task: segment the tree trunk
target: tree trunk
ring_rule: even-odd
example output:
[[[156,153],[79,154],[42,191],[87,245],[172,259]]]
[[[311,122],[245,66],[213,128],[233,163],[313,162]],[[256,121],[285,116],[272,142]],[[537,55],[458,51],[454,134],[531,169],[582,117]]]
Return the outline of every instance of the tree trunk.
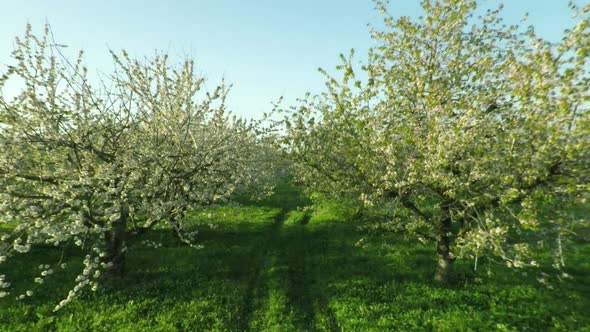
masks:
[[[129,213],[129,207],[124,203],[122,203],[120,209],[120,217],[111,223],[111,230],[106,232],[105,233],[106,251],[107,255],[103,260],[112,264],[110,268],[107,269],[106,274],[113,277],[119,277],[123,275],[125,271],[126,239],[126,229]]]
[[[443,283],[447,283],[451,277],[454,258],[451,253],[450,248],[452,239],[451,238],[451,229],[452,223],[450,218],[445,218],[441,223],[439,230],[439,236],[437,240],[437,245],[436,249],[437,255],[437,267],[434,279],[436,282]]]

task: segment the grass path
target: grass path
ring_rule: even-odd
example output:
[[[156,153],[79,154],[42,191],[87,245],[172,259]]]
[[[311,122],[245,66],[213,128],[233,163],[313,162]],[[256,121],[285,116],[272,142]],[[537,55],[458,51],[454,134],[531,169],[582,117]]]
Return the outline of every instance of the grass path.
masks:
[[[261,283],[263,282],[262,278],[265,270],[269,264],[269,255],[278,245],[278,237],[286,215],[285,211],[281,210],[272,226],[264,237],[259,246],[254,246],[250,256],[253,257],[252,262],[254,272],[250,278],[248,283],[247,290],[244,295],[238,320],[239,330],[244,331],[248,329],[253,314],[256,309],[258,299],[263,291],[264,287]]]
[[[252,330],[285,331],[341,331],[333,312],[329,309],[328,302],[322,291],[317,275],[318,266],[314,263],[313,239],[305,226],[297,224],[284,224],[284,220],[278,223],[280,229],[274,231],[269,241],[270,247],[266,249],[267,257],[263,272],[260,276],[256,291],[251,293],[258,295],[258,306],[248,327]],[[246,325],[242,325],[245,331]],[[284,212],[283,217],[288,214]]]
[[[337,323],[335,316],[328,306],[328,300],[323,292],[323,288],[318,279],[319,271],[321,268],[315,258],[314,238],[305,225],[288,225],[283,234],[286,243],[290,243],[289,247],[286,246],[282,248],[283,264],[287,266],[289,285],[288,292],[289,304],[300,319],[296,321],[303,330],[334,331],[339,331],[341,330]]]

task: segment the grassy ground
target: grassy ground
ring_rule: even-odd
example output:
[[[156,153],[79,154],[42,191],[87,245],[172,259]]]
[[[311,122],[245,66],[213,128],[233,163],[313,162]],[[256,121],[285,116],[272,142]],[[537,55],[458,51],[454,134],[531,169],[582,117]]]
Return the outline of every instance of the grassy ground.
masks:
[[[524,274],[500,269],[491,277],[473,274],[470,261],[457,266],[458,282],[450,286],[437,286],[430,281],[434,271],[433,248],[387,233],[360,243],[359,221],[345,220],[337,206],[326,207],[309,218],[305,212],[295,211],[296,206],[307,204],[289,187],[284,187],[277,195],[254,206],[224,207],[197,212],[190,216],[193,223],[211,222],[215,229],[204,228],[198,236],[204,249],[193,249],[183,245],[166,229],[155,231],[146,239],[163,244],[155,250],[146,243],[139,243],[130,249],[127,276],[122,280],[106,283],[97,292],[85,294],[56,314],[50,312],[72,285],[58,283],[62,278],[73,279],[75,264],[51,277],[33,297],[17,302],[11,298],[0,303],[0,331],[64,330],[77,331],[205,331],[293,331],[484,330],[497,331],[590,330],[590,317],[586,314],[590,306],[590,245],[579,243],[577,252],[567,256],[568,271],[573,277],[548,289],[537,282],[535,273]],[[18,275],[29,284],[34,272],[29,268],[48,261],[48,255],[58,260],[62,252],[53,248],[38,248],[26,256],[27,264],[14,260],[1,266],[0,274]]]

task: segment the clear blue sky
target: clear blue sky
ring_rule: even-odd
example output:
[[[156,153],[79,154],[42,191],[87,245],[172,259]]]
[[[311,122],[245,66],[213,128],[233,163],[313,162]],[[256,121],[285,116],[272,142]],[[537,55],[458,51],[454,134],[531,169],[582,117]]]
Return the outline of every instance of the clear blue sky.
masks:
[[[316,68],[322,67],[331,71],[338,63],[338,53],[347,53],[350,48],[355,48],[360,60],[372,44],[367,24],[380,25],[381,19],[370,0],[206,0],[188,1],[120,0],[85,1],[79,0],[13,0],[3,2],[0,17],[0,65],[8,64],[14,37],[23,33],[27,22],[32,23],[34,31],[41,31],[46,21],[50,23],[57,41],[69,45],[68,51],[85,49],[87,66],[92,70],[108,71],[111,67],[108,49],[118,50],[123,48],[135,56],[152,55],[154,50],[167,51],[173,56],[195,58],[199,71],[208,78],[208,88],[212,88],[223,77],[234,86],[229,98],[229,108],[242,116],[259,118],[262,113],[271,109],[271,102],[284,95],[287,106],[307,91],[314,93],[322,91],[324,79]],[[567,6],[567,0],[507,0],[504,15],[508,22],[515,23],[528,11],[529,21],[543,37],[555,41],[561,38],[563,29],[571,25],[571,13]],[[420,13],[419,0],[391,0],[389,8],[391,14],[417,17]],[[480,0],[482,6],[489,7],[499,4],[499,0]]]

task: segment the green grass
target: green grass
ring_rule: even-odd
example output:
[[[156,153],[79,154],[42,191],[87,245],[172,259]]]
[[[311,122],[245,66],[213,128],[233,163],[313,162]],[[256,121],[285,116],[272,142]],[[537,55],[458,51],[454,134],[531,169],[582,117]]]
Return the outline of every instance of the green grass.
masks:
[[[297,210],[293,210],[287,213],[284,223],[286,225],[304,225],[308,223],[310,218],[310,213],[307,211]]]
[[[500,267],[489,277],[483,273],[475,274],[469,261],[460,262],[456,268],[457,282],[448,286],[438,286],[431,281],[434,270],[433,248],[392,234],[378,234],[360,243],[362,221],[343,217],[345,210],[334,204],[325,205],[312,215],[299,209],[310,204],[289,185],[283,185],[275,196],[261,202],[244,202],[256,205],[226,206],[193,212],[189,217],[191,222],[200,225],[199,241],[204,247],[200,249],[189,248],[178,241],[169,229],[160,229],[148,235],[147,240],[162,243],[162,248],[155,249],[140,241],[130,248],[128,259],[128,273],[124,279],[104,283],[95,293],[89,291],[54,315],[51,310],[67,293],[72,284],[58,281],[74,279],[78,263],[72,258],[69,267],[50,277],[36,295],[23,301],[15,301],[13,296],[0,302],[0,331],[42,331],[51,330],[74,331],[245,331],[386,331],[390,330],[499,331],[590,330],[590,318],[587,312],[590,307],[590,245],[584,242],[578,243],[576,252],[568,252],[566,271],[574,277],[554,284],[551,290],[536,282],[537,271],[527,271],[527,275]],[[10,275],[18,290],[31,282],[38,264],[59,260],[63,250],[50,247],[40,247],[18,260],[14,259],[0,266],[0,274]],[[76,257],[76,250],[66,249],[68,257]]]

